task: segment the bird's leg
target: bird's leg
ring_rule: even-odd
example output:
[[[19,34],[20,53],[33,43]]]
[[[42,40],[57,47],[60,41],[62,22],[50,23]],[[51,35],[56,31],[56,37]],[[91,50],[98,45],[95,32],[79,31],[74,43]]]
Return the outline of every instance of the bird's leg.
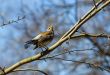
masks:
[[[40,48],[42,51],[43,53],[43,48]]]
[[[45,50],[48,50],[48,47],[46,46],[44,46]]]
[[[43,48],[39,48],[42,50],[41,55],[45,54],[43,53],[43,51],[44,53]],[[45,59],[44,60],[45,62]]]

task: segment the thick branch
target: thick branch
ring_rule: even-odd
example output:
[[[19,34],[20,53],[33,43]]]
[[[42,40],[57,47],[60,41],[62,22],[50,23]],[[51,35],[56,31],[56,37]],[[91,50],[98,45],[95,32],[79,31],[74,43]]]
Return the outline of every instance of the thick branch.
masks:
[[[95,6],[90,10],[90,11],[85,14],[87,15],[85,15],[73,26],[69,31],[64,34],[62,38],[63,38],[69,34],[76,26],[78,24],[82,21],[85,20],[86,17],[88,16],[96,9]],[[103,1],[104,0],[101,0],[95,5],[99,6]]]

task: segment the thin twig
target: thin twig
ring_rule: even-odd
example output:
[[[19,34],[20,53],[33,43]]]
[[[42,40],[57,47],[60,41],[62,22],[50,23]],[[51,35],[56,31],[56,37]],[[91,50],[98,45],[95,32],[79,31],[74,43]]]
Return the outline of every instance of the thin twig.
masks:
[[[61,53],[51,56],[52,57],[60,56],[61,55],[74,52],[78,52],[81,51],[79,52],[86,51],[92,51],[96,49],[92,48],[89,48],[91,49],[88,49],[76,50],[65,51]],[[45,56],[44,58],[46,58]],[[41,59],[43,59],[42,57]]]
[[[82,34],[71,36],[70,39],[75,38],[79,38],[90,37],[103,38],[108,38],[106,39],[110,38],[110,35],[99,33],[101,34],[92,34],[84,33],[86,34]]]
[[[18,23],[18,21],[25,19],[25,16],[22,17],[18,16],[17,20],[11,20],[6,23],[3,21],[3,24],[1,25],[0,26],[1,27],[14,23]]]
[[[57,57],[52,58],[54,57],[47,57],[49,58],[45,58],[43,59],[48,59],[52,60],[57,59],[65,61],[68,61],[77,63],[81,63],[86,64],[92,67],[93,68],[97,68],[98,70],[98,68],[102,70],[104,70],[108,72],[110,72],[110,69],[108,69],[104,67],[97,65],[96,65],[93,63],[91,63],[83,61],[79,61],[66,59]]]
[[[97,6],[95,0],[93,0],[93,3],[96,9],[97,9]]]
[[[12,72],[24,71],[36,71],[41,73],[45,75],[49,75],[43,71],[39,70],[31,69],[32,68],[28,68],[26,69],[16,69],[13,71]]]

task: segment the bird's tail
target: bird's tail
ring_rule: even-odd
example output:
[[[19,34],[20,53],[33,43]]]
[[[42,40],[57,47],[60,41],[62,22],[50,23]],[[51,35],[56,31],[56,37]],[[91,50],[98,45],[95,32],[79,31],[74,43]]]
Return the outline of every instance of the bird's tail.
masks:
[[[34,40],[30,40],[24,43],[26,44],[24,46],[26,50],[30,45],[34,43]]]

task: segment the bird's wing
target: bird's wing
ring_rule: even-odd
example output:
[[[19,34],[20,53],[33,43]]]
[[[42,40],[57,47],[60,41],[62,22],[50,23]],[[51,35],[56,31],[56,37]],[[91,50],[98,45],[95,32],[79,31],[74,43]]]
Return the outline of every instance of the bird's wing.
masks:
[[[44,42],[52,39],[54,37],[49,33],[47,32],[45,33],[46,32],[42,33],[39,39],[39,41]]]
[[[31,40],[37,40],[43,36],[40,34],[38,35],[34,38]]]
[[[39,42],[46,42],[52,40],[53,36],[52,33],[48,32],[43,32],[41,33],[31,40],[35,40],[36,41],[37,40]]]
[[[51,38],[51,35],[42,35],[39,40],[40,41],[45,41],[43,42],[50,40],[51,40],[52,36]]]

